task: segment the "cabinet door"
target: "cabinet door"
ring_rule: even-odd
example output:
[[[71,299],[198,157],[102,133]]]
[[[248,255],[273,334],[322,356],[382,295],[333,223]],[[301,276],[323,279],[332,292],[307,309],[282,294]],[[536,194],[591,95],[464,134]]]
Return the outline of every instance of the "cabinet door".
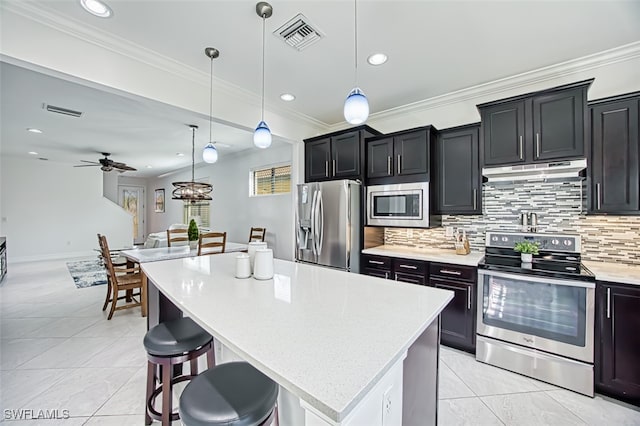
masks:
[[[579,89],[538,96],[533,99],[533,160],[538,161],[571,158],[584,156],[584,141],[585,89]]]
[[[475,284],[462,283],[436,278],[430,278],[430,284],[436,286],[434,287],[454,291],[454,297],[441,314],[441,343],[453,347],[473,352],[475,351],[475,317],[474,313],[475,303],[475,293],[474,288]]]
[[[640,306],[640,287],[629,285],[602,284],[598,282],[598,310],[596,327],[599,328],[599,350],[596,357],[596,385],[608,392],[628,400],[636,404],[640,404],[640,347],[640,316],[637,311]]]
[[[370,276],[378,277],[388,279],[390,274],[391,273],[387,270],[368,268],[364,268],[363,270],[363,274]]]
[[[395,176],[419,174],[427,174],[429,171],[429,155],[427,131],[417,131],[394,137],[395,172]]]
[[[421,274],[414,274],[399,272],[394,272],[394,280],[398,281],[420,285],[426,285],[426,279],[425,275]]]
[[[481,112],[482,119],[484,159],[484,165],[495,165],[524,162],[525,158],[525,101],[515,101],[483,108]]]
[[[356,178],[360,176],[360,157],[361,153],[360,146],[360,132],[355,131],[343,134],[331,138],[331,145],[332,161],[330,175],[335,178]]]
[[[591,106],[591,126],[593,154],[591,159],[592,185],[592,210],[597,213],[628,213],[637,212],[640,208],[639,173],[639,146],[640,142],[639,127],[639,100],[635,98],[622,101]]]
[[[386,177],[393,176],[394,172],[393,149],[393,137],[384,139],[367,142],[367,178]]]
[[[330,175],[329,165],[331,159],[330,152],[330,139],[327,138],[311,142],[305,143],[305,178],[306,182],[310,182],[318,180],[324,180],[328,179]]]
[[[437,186],[438,212],[448,214],[481,214],[481,182],[480,175],[478,134],[480,126],[461,130],[443,131],[437,139],[436,148]]]

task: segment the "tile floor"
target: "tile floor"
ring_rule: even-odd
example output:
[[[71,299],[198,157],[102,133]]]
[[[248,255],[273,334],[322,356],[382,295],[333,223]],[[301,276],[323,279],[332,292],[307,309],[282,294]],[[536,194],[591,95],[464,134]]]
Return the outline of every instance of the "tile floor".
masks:
[[[146,356],[141,341],[146,329],[146,321],[137,309],[117,312],[109,322],[101,309],[106,289],[105,285],[77,290],[63,261],[9,264],[9,273],[0,288],[0,423],[33,425],[143,425]],[[468,354],[443,347],[441,351],[439,425],[640,425],[640,409],[599,395],[593,399],[478,362]],[[6,419],[8,409],[30,409],[69,410],[70,419],[53,421],[15,421]]]

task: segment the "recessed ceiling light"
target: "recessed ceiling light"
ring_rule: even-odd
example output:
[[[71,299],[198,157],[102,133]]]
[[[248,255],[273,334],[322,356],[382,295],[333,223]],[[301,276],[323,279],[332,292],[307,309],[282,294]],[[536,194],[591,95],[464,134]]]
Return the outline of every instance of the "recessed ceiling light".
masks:
[[[27,131],[34,133],[40,134],[43,133],[40,129],[34,128],[27,128]]]
[[[38,153],[33,151],[29,151],[31,152],[28,152],[28,154],[33,155],[38,155]]]
[[[183,153],[179,152],[175,154],[177,155],[175,156],[182,157],[185,155]]]
[[[106,18],[111,17],[113,13],[110,7],[106,4],[101,1],[97,0],[80,0],[81,5],[85,10],[94,15],[102,18]]]
[[[153,168],[152,165],[148,165],[145,167],[149,169]]]
[[[281,94],[280,97],[282,100],[287,102],[295,100],[296,98],[293,94],[285,93],[283,94]]]
[[[385,63],[388,59],[387,55],[383,53],[376,53],[371,55],[367,58],[367,62],[372,65],[381,65]]]

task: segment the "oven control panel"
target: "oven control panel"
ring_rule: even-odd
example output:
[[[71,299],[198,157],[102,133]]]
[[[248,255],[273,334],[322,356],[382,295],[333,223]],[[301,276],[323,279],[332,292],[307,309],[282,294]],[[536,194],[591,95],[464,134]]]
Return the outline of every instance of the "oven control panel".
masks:
[[[581,237],[577,235],[544,234],[540,233],[523,233],[492,231],[486,233],[485,247],[509,248],[513,248],[517,242],[525,241],[538,242],[540,250],[562,252],[580,253],[581,249]]]

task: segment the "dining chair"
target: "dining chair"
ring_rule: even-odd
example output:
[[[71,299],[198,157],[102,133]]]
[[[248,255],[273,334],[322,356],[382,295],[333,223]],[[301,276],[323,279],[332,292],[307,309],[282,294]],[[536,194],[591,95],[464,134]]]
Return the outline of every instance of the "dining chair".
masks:
[[[258,241],[260,242],[264,242],[264,240],[266,232],[266,228],[254,227],[252,227],[250,231],[249,243]]]
[[[111,307],[107,319],[110,320],[116,310],[128,309],[140,306],[143,318],[147,315],[144,301],[146,300],[146,290],[143,284],[142,274],[139,267],[116,267],[113,263],[110,254],[107,241],[105,236],[99,234],[99,241],[103,259],[107,272],[107,282],[111,289]],[[130,298],[131,303],[126,303],[124,305],[118,306],[118,301],[123,299],[127,302]],[[127,294],[120,296],[120,291],[125,291]],[[139,292],[135,293],[136,288]]]
[[[188,230],[185,228],[177,228],[173,229],[167,229],[167,246],[170,247],[172,246],[172,243],[182,242],[186,242],[188,245]],[[179,245],[184,245],[183,243]]]
[[[215,254],[224,253],[226,245],[226,232],[206,232],[200,234],[199,242],[198,247],[198,256],[203,255]]]

